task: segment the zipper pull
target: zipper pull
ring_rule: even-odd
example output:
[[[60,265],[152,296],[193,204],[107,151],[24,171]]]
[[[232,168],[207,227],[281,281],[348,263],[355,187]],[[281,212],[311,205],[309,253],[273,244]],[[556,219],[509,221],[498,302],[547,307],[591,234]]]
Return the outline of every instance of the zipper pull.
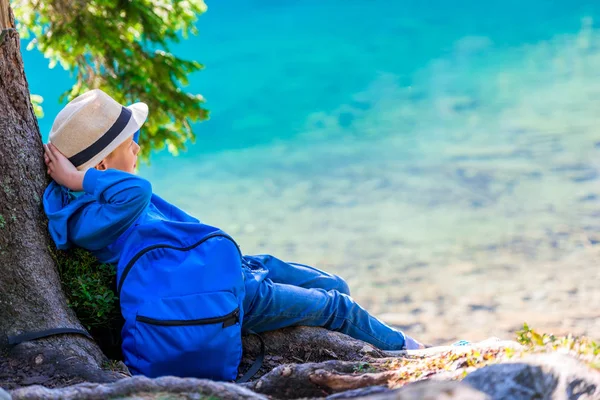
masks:
[[[222,327],[225,328],[232,326],[238,323],[240,318],[240,311],[238,307],[225,321],[223,321]]]

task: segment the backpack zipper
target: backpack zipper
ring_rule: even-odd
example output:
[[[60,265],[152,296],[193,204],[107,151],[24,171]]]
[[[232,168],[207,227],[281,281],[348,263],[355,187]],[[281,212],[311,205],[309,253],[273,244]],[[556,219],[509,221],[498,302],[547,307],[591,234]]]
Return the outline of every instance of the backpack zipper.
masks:
[[[181,326],[204,325],[214,324],[222,322],[224,328],[235,325],[239,320],[240,312],[238,307],[234,311],[226,315],[218,317],[188,320],[161,320],[139,315],[136,317],[136,321],[159,326]]]
[[[135,262],[140,258],[147,252],[159,248],[168,248],[181,251],[187,251],[192,249],[198,246],[207,240],[216,237],[221,237],[225,238],[229,240],[234,244],[240,255],[240,259],[242,255],[238,245],[230,236],[223,233],[216,232],[207,235],[197,242],[189,246],[185,247],[178,247],[166,244],[158,244],[149,246],[139,251],[128,263],[125,267],[117,288],[117,293],[120,294],[124,281],[127,276],[132,268]]]

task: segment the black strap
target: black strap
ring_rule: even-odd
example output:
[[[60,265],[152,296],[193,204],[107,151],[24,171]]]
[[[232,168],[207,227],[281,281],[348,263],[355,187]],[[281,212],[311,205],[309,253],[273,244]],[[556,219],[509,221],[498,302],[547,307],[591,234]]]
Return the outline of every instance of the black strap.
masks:
[[[8,345],[16,345],[21,343],[51,336],[59,334],[78,334],[83,335],[93,340],[92,336],[86,331],[78,329],[72,328],[56,328],[33,332],[29,332],[14,336],[8,336]]]
[[[86,331],[73,328],[56,328],[33,332],[29,332],[22,334],[8,337],[8,341],[9,345],[16,345],[24,342],[38,339],[60,334],[81,334],[93,340],[90,334]],[[259,370],[262,366],[265,354],[265,345],[261,336],[256,333],[251,331],[250,334],[255,336],[259,339],[261,347],[259,356],[256,359],[249,370],[240,378],[235,383],[244,383],[249,381]]]
[[[235,383],[244,383],[249,381],[259,370],[262,366],[265,354],[265,345],[262,337],[258,334],[252,331],[248,333],[255,336],[259,339],[261,346],[260,354],[256,359],[248,371],[240,378]]]

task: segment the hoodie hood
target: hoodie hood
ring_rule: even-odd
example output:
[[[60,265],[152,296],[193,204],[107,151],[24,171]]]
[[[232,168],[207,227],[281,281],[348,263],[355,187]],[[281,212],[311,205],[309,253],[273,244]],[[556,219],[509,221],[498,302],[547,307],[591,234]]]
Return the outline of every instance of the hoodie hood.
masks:
[[[83,207],[88,204],[94,201],[94,197],[90,194],[84,193],[79,196],[75,196],[70,190],[52,181],[45,190],[43,198],[43,202],[44,210],[48,218],[48,226],[49,232],[58,249],[63,250],[70,248],[73,244],[69,242],[68,237],[69,219]]]

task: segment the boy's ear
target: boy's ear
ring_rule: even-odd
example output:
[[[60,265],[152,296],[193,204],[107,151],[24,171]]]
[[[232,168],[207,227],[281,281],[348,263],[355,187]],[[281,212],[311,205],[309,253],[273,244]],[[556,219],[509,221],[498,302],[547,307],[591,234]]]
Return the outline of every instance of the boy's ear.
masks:
[[[104,171],[107,170],[106,161],[104,158],[102,161],[95,166],[95,170],[96,169],[100,171]]]

